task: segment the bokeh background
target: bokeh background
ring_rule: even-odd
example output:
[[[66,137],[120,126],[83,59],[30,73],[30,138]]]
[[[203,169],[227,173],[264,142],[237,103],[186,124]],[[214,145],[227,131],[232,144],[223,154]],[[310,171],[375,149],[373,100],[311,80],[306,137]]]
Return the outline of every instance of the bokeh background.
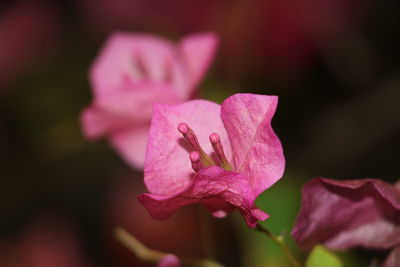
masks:
[[[79,122],[79,113],[92,100],[87,71],[105,39],[113,31],[149,32],[174,40],[192,32],[216,31],[221,39],[216,60],[200,88],[202,98],[219,102],[229,95],[239,92],[279,95],[279,104],[273,125],[284,146],[287,163],[286,173],[282,180],[260,197],[257,204],[272,216],[263,224],[277,234],[285,232],[292,245],[289,235],[298,209],[301,185],[312,177],[320,176],[338,179],[379,178],[392,183],[399,178],[400,118],[400,2],[396,0],[185,0],[87,0],[55,1],[3,0],[0,4],[0,266],[64,267],[95,266],[147,266],[112,238],[112,228],[121,225],[150,247],[184,255],[215,258],[226,266],[289,266],[279,249],[260,234],[247,229],[242,219],[235,214],[223,220],[215,219],[196,207],[183,208],[167,221],[154,221],[136,201],[136,195],[145,192],[141,174],[129,168],[105,141],[89,142],[83,137]],[[355,250],[339,255],[350,266],[365,266],[369,262],[384,256],[384,252]],[[297,251],[298,258],[305,258],[305,253]]]

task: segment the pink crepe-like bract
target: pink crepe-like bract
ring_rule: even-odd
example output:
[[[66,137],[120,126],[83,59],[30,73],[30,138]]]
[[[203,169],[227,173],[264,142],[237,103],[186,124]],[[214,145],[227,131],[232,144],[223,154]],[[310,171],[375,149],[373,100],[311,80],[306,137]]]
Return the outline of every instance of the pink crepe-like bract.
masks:
[[[153,117],[149,135],[145,161],[145,183],[150,193],[141,195],[137,198],[148,210],[151,215],[158,219],[164,219],[170,216],[178,207],[194,203],[200,203],[216,217],[222,217],[237,208],[245,219],[249,227],[254,227],[259,220],[264,220],[269,216],[256,207],[254,203],[256,197],[282,177],[285,163],[281,143],[271,127],[271,121],[277,105],[277,96],[272,96],[249,94],[236,94],[226,99],[221,105],[203,100],[195,100],[177,105],[154,104]],[[201,167],[194,171],[188,156],[194,151],[187,144],[177,128],[182,123],[188,125],[195,134],[204,153],[210,156],[215,164]],[[217,158],[217,152],[210,143],[211,134],[218,134],[219,139],[230,168],[223,167],[222,161]]]
[[[304,185],[302,192],[302,203],[292,235],[300,247],[304,249],[310,249],[317,244],[321,243],[331,249],[341,250],[359,246],[378,249],[389,249],[400,245],[400,189],[396,186],[389,184],[377,179],[343,180],[343,181],[324,178],[315,178]]]
[[[217,37],[212,33],[203,33],[188,35],[176,44],[162,38],[148,34],[134,34],[118,32],[111,35],[96,59],[90,71],[90,80],[94,98],[90,106],[84,110],[81,116],[81,122],[84,133],[88,139],[96,139],[100,137],[107,137],[111,144],[132,167],[142,170],[149,126],[151,121],[152,105],[155,102],[170,104],[180,103],[191,98],[210,64],[213,58],[217,43]]]

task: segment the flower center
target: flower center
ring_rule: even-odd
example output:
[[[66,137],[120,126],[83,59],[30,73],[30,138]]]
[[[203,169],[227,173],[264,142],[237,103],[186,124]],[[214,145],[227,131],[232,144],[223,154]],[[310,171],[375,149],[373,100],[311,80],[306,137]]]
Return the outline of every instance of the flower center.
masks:
[[[190,159],[193,170],[197,172],[201,169],[212,166],[218,166],[215,162],[202,148],[199,143],[196,135],[194,132],[186,123],[183,122],[178,125],[178,131],[183,135],[184,139],[187,144],[192,150],[189,155],[189,159]],[[209,140],[219,160],[219,165],[226,170],[231,171],[234,169],[232,167],[226,158],[220,138],[220,137],[217,133],[213,133],[209,136]]]

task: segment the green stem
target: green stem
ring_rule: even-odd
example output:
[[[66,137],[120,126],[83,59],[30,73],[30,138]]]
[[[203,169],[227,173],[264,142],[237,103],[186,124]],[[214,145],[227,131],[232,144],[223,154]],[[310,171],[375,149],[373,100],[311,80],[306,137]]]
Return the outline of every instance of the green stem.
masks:
[[[119,227],[117,227],[114,232],[116,239],[126,246],[126,247],[140,259],[145,262],[154,263],[158,263],[162,258],[168,254],[168,253],[147,248],[147,247],[138,240],[131,235],[125,230]],[[190,258],[190,257],[179,256],[179,259],[185,264],[189,266],[200,267],[223,267],[223,265],[211,260]]]
[[[276,236],[267,229],[260,224],[258,223],[256,227],[256,230],[263,233],[273,240],[275,243],[279,245],[289,260],[291,264],[295,267],[301,267],[301,265],[294,256],[284,241],[283,237],[281,236]]]

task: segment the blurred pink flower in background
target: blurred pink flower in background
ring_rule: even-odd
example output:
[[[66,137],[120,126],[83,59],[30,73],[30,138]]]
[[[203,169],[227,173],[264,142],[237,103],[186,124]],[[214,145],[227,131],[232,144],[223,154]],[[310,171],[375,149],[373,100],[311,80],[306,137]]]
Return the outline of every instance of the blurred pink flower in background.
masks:
[[[302,249],[309,249],[320,243],[331,249],[342,250],[360,246],[367,248],[382,249],[390,249],[400,245],[400,185],[392,185],[377,179],[346,180],[342,181],[323,178],[316,178],[304,185],[302,192],[302,201],[301,206],[292,235]],[[392,253],[392,257],[399,257],[399,248]],[[388,257],[388,262],[392,260]]]
[[[47,5],[33,1],[17,1],[11,7],[0,11],[0,87],[5,86],[19,75],[28,69],[34,63],[41,62],[48,57],[50,52],[54,49],[59,37],[59,24],[58,11],[51,5]]]
[[[27,266],[32,267],[86,267],[91,266],[82,254],[82,248],[75,233],[71,227],[63,221],[51,219],[46,217],[36,222],[17,237],[12,240],[4,241],[0,242],[0,266],[5,267],[23,267]]]
[[[255,227],[258,220],[264,220],[269,216],[254,205],[256,197],[282,177],[285,163],[281,144],[271,127],[271,121],[277,105],[277,96],[271,96],[248,94],[237,94],[228,98],[220,105],[212,102],[201,100],[196,100],[178,105],[167,105],[155,104],[152,123],[150,130],[145,162],[145,182],[150,194],[139,195],[139,200],[148,210],[151,215],[158,219],[168,218],[178,207],[194,203],[200,203],[216,217],[223,217],[237,208],[245,219],[249,227]]]
[[[152,110],[152,104],[156,102],[174,104],[190,99],[213,59],[218,40],[214,33],[203,33],[188,35],[176,44],[156,36],[145,34],[133,34],[118,32],[110,36],[93,65],[90,72],[90,77],[94,100],[90,106],[83,111],[81,121],[85,135],[90,139],[96,139],[103,136],[108,137],[111,144],[131,166],[139,169],[143,168],[144,156]]]

